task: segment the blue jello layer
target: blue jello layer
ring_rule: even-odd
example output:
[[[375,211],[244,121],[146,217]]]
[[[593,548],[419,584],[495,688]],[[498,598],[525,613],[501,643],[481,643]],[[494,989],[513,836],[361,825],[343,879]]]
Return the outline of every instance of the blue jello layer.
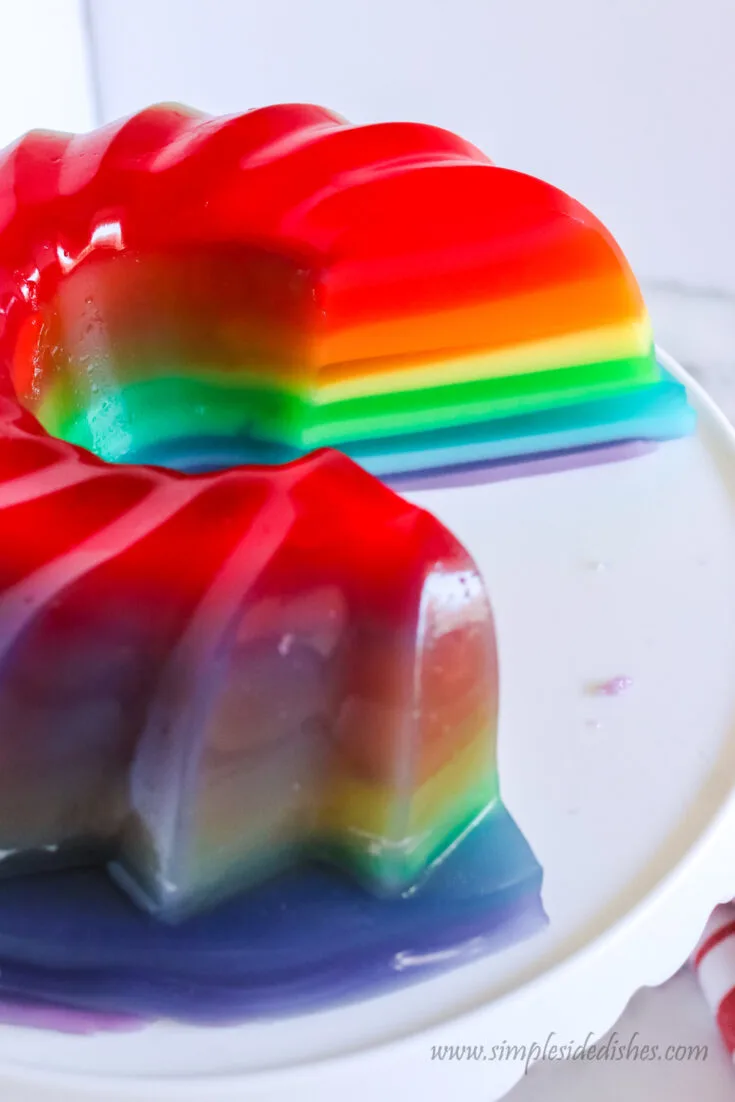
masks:
[[[220,905],[217,909],[171,928],[137,909],[100,870],[84,869],[10,879],[0,882],[0,995],[10,1000],[0,1011],[0,1019],[13,1018],[13,1000],[24,999],[22,1021],[29,1021],[28,1000],[40,1002],[39,1024],[46,1024],[49,1005],[69,1008],[68,1029],[80,1029],[79,1015],[98,1014],[97,1026],[119,1028],[121,1014],[144,1019],[167,1017],[187,1022],[214,1023],[292,1014],[363,997],[501,948],[538,930],[547,921],[540,899],[541,869],[510,815],[499,805],[459,846],[415,896],[395,901],[377,899],[339,873],[313,865],[298,869]]]
[[[688,403],[685,387],[665,372],[660,381],[631,393],[497,420],[404,436],[390,441],[364,441],[342,449],[373,474],[385,477],[483,463],[491,465],[511,459],[532,459],[541,454],[573,451],[631,440],[661,441],[691,434],[695,423],[695,413]]]
[[[661,441],[692,433],[696,416],[687,401],[686,388],[662,369],[661,380],[619,395],[508,417],[497,417],[481,422],[376,439],[343,442],[339,448],[373,474],[387,478],[408,473],[430,473],[452,467],[480,464],[494,465],[511,459],[530,460],[541,454],[573,451],[631,440]],[[163,465],[193,472],[251,463],[267,464],[288,462],[302,454],[292,449],[242,436],[201,436],[171,441],[135,453],[134,462]]]

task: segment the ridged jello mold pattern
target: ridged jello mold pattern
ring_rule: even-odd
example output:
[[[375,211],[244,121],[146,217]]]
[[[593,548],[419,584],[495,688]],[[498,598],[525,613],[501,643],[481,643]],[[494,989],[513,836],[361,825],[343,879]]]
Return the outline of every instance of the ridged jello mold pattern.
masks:
[[[691,417],[683,389],[656,366],[647,311],[629,267],[609,233],[584,207],[543,181],[492,164],[476,147],[441,129],[407,122],[351,127],[330,111],[307,105],[284,105],[217,120],[181,108],[157,107],[86,136],[31,133],[7,154],[0,168],[0,240],[8,300],[24,295],[13,311],[13,380],[20,399],[49,430],[112,460],[147,459],[190,469],[248,460],[283,460],[320,445],[336,445],[378,474],[442,467],[643,437],[661,438],[685,431]]]
[[[0,754],[0,870],[0,987],[8,993],[98,1011],[211,1019],[313,1005],[504,944],[541,923],[539,867],[499,799],[495,758],[497,663],[492,612],[475,563],[447,529],[372,477],[451,469],[683,433],[693,422],[684,389],[657,366],[645,307],[629,268],[608,232],[582,206],[543,182],[496,166],[463,139],[433,127],[400,123],[354,128],[322,108],[288,104],[221,120],[163,105],[85,136],[31,133],[0,157]],[[98,869],[48,871],[82,863],[107,866],[133,903]],[[157,918],[187,919],[170,929]]]

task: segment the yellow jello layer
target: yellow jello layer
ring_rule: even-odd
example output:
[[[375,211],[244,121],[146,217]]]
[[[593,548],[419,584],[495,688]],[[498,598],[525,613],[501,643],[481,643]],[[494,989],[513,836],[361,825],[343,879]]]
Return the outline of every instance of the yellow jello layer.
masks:
[[[317,817],[315,833],[326,840],[339,839],[351,847],[372,852],[398,848],[408,856],[423,848],[431,848],[444,828],[445,819],[453,817],[457,803],[464,803],[467,791],[481,793],[483,803],[491,802],[497,795],[497,778],[494,770],[491,743],[485,731],[453,756],[443,767],[416,788],[412,788],[410,777],[402,785],[399,779],[394,786],[372,782],[346,770],[331,775]]]
[[[320,406],[348,399],[459,383],[632,358],[646,355],[652,344],[652,329],[647,315],[643,314],[637,319],[589,330],[497,349],[485,349],[468,354],[449,351],[444,357],[429,360],[409,357],[382,360],[378,370],[372,361],[332,365],[321,372],[311,400]]]

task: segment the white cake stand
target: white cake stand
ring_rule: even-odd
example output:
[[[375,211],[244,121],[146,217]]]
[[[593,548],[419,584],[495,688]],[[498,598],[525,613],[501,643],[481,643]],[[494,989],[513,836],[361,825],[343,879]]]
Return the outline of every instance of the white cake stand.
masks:
[[[577,1044],[610,1028],[636,988],[664,981],[687,957],[712,906],[735,893],[735,434],[711,400],[667,356],[661,359],[686,382],[700,415],[697,435],[627,462],[464,489],[424,491],[410,495],[440,516],[476,556],[490,588],[498,620],[502,668],[501,776],[505,798],[545,868],[544,900],[551,920],[548,931],[495,958],[482,959],[429,981],[357,1005],[287,1021],[214,1030],[162,1023],[137,1033],[80,1038],[9,1027],[0,1028],[1,1095],[5,1102],[51,1099],[251,1099],[275,1102],[311,1094],[322,1102],[361,1102],[378,1098],[493,1102],[523,1076],[528,1054],[497,1051],[494,1059],[432,1060],[432,1046],[492,1046]],[[620,696],[595,696],[590,687],[618,676],[634,679]]]

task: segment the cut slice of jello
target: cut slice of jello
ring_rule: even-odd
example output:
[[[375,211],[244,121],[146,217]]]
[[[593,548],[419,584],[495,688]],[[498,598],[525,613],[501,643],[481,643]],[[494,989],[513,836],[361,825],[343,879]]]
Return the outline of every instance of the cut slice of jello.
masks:
[[[49,430],[114,461],[151,461],[192,470],[239,462],[284,461],[318,446],[337,446],[373,472],[388,474],[639,439],[656,440],[688,432],[694,419],[683,386],[666,377],[655,360],[649,318],[635,278],[609,231],[579,203],[545,182],[493,164],[471,144],[439,128],[401,122],[355,127],[319,107],[286,104],[220,120],[161,106],[84,137],[26,137],[0,167],[17,208],[5,236],[5,259],[31,286],[35,310],[19,340],[13,376],[21,400]],[[460,442],[466,432],[472,440],[472,458],[467,461]]]

